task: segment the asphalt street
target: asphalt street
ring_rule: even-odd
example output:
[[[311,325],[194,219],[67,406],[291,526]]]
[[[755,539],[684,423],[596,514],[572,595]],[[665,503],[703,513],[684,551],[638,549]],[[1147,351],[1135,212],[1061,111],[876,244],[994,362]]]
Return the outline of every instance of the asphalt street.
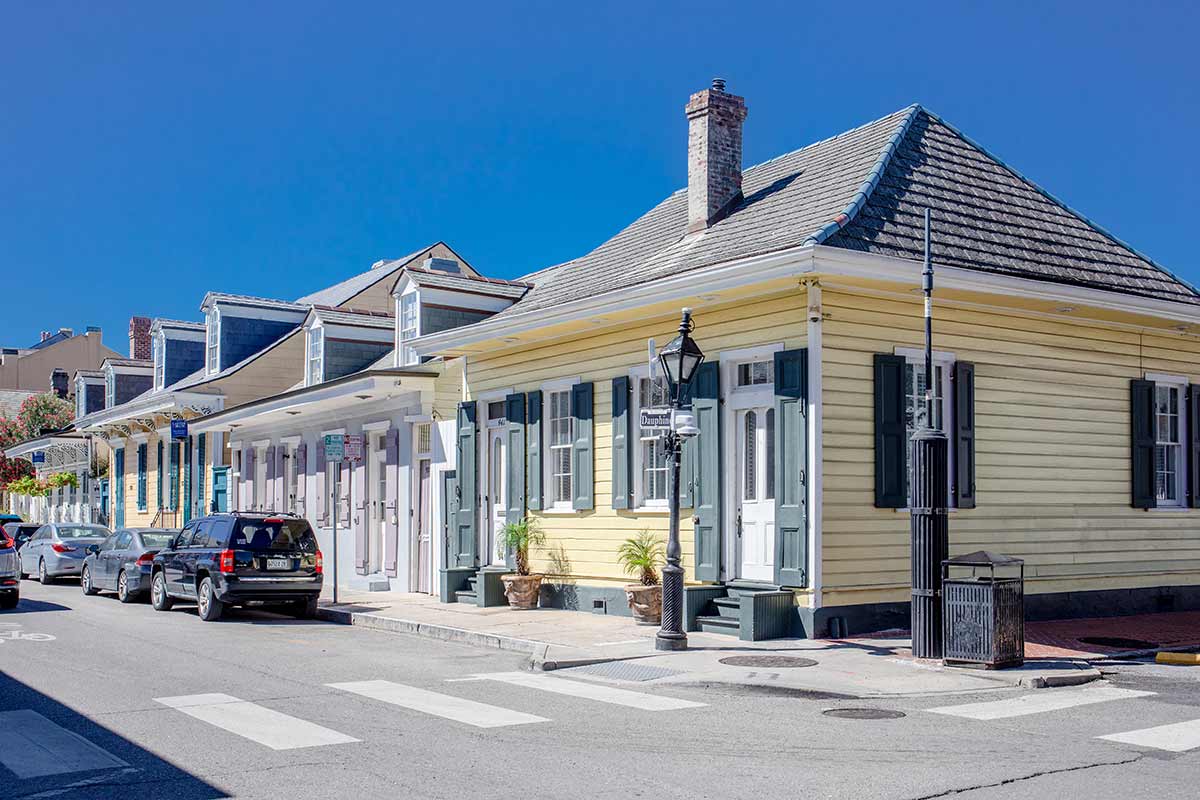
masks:
[[[46,587],[26,581],[19,609],[0,614],[0,798],[396,797],[401,798],[524,797],[656,797],[973,798],[1190,796],[1200,778],[1200,668],[1161,667],[1140,662],[1105,664],[1109,680],[1083,687],[1036,690],[1001,689],[970,695],[868,700],[771,694],[613,679],[591,672],[530,673],[522,655],[257,612],[234,611],[219,623],[202,623],[189,605],[160,614],[144,604],[122,605],[112,596],[85,597],[72,582]],[[887,719],[829,717],[834,708],[897,711]]]

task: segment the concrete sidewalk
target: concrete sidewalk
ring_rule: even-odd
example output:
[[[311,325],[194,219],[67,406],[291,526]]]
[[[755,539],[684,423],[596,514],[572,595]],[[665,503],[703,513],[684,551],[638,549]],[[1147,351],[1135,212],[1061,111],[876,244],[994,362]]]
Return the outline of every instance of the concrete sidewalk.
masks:
[[[1034,687],[1072,685],[1099,679],[1101,674],[1083,660],[1064,658],[1035,659],[1017,670],[989,671],[949,668],[911,658],[908,639],[899,637],[844,640],[785,639],[750,643],[717,634],[690,633],[687,653],[660,653],[653,648],[656,627],[639,625],[630,618],[551,609],[515,611],[506,607],[482,608],[464,604],[443,604],[428,595],[393,593],[342,593],[339,604],[323,603],[319,616],[334,622],[526,653],[534,670],[585,668],[578,674],[613,680],[646,680],[650,674],[656,683],[735,686],[752,691],[854,697],[967,693],[1012,686]],[[768,657],[768,661],[754,660],[749,666],[737,663],[739,656]],[[797,658],[816,663],[802,666]],[[735,656],[734,664],[721,662]]]

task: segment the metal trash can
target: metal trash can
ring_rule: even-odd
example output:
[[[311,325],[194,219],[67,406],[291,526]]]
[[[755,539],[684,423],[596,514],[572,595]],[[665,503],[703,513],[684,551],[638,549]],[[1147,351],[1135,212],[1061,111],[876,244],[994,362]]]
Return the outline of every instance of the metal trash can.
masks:
[[[943,602],[943,664],[994,669],[1022,666],[1024,659],[1023,560],[983,551],[942,560]],[[997,575],[998,568],[1007,574]],[[969,568],[969,576],[961,573]]]

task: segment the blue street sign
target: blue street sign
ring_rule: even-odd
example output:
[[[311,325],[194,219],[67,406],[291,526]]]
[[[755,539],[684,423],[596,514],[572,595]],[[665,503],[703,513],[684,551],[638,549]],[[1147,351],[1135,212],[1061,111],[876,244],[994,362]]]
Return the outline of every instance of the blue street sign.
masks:
[[[45,463],[45,453],[42,451],[36,451],[32,453],[31,463],[36,464],[40,464]]]
[[[188,436],[188,421],[180,419],[171,420],[171,439],[186,439]]]

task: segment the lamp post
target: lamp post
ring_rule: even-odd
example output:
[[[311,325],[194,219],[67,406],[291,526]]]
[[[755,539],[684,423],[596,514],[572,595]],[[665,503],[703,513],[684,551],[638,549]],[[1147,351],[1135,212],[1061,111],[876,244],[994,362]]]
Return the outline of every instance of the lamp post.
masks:
[[[690,308],[683,308],[677,336],[659,352],[659,359],[670,386],[671,424],[663,437],[670,464],[669,531],[663,575],[663,589],[661,625],[655,641],[656,650],[674,651],[687,649],[687,636],[683,629],[684,570],[681,565],[680,526],[680,465],[682,439],[696,436],[699,432],[692,413],[680,411],[684,396],[705,356],[690,335],[694,327]]]

